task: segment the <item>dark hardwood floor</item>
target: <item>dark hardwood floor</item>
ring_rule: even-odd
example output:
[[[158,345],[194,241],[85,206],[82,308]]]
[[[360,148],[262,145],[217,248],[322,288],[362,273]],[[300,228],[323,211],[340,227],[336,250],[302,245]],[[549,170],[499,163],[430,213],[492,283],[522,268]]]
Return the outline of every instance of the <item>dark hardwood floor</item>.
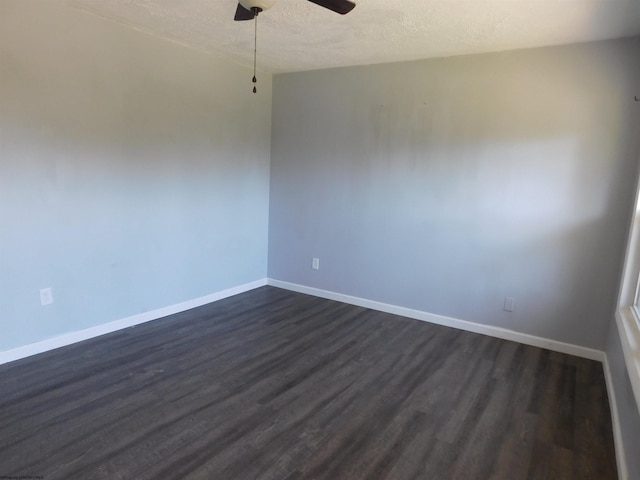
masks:
[[[617,479],[609,408],[601,363],[273,288],[265,287],[201,308],[0,366],[0,476],[42,475],[44,479],[134,479],[297,480],[522,479]]]

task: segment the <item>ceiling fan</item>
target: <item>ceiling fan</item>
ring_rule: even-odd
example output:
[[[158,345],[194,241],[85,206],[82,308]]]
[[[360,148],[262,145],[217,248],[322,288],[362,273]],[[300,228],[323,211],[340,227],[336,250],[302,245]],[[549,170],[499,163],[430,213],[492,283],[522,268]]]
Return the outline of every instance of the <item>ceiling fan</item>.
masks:
[[[254,84],[253,93],[258,92],[255,85],[257,81],[256,74],[257,35],[257,22],[258,14],[274,5],[277,0],[239,0],[234,18],[235,21],[243,21],[255,19],[254,46],[254,75],[252,81]],[[343,15],[348,13],[357,5],[349,0],[306,0]]]
[[[239,0],[234,20],[238,21],[251,20],[258,15],[258,13],[269,8],[275,4],[276,0]],[[350,12],[355,7],[355,3],[348,0],[306,0],[343,15]]]

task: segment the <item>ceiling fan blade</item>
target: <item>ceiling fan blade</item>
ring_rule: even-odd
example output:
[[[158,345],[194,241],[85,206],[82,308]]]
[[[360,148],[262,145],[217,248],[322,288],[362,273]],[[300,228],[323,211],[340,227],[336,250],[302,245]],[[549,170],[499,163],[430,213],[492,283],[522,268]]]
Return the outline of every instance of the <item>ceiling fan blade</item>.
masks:
[[[343,15],[350,12],[356,5],[356,4],[348,0],[307,0],[316,4]]]
[[[252,20],[255,16],[255,13],[251,10],[249,10],[245,8],[240,4],[238,4],[234,19],[236,21]]]

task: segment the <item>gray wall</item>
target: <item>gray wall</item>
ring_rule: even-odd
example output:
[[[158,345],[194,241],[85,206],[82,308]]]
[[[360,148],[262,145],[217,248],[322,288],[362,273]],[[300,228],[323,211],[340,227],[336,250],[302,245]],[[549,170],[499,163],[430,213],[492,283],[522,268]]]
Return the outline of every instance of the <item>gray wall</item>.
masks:
[[[634,442],[640,435],[640,424],[614,324],[605,345],[633,193],[639,109],[630,101],[640,80],[638,40],[287,75],[275,79],[269,255],[270,277],[607,350],[632,479],[640,476]],[[271,95],[270,77],[262,74],[260,95],[248,95],[248,70],[53,3],[3,0],[0,8],[0,351],[201,296],[266,277]],[[54,305],[39,307],[38,289],[54,288]],[[503,296],[516,296],[516,312],[508,314],[502,311]],[[310,269],[312,255],[322,258],[319,272]]]
[[[266,277],[271,97],[271,79],[261,74],[261,93],[251,94],[251,70],[50,2],[0,1],[0,351],[209,294]],[[39,288],[53,287],[54,303],[46,308],[39,305]]]
[[[640,110],[633,100],[640,82],[639,39],[505,53],[279,75],[274,80],[268,277],[604,350],[614,304],[634,187]],[[514,313],[502,311],[505,296],[517,299]],[[320,257],[320,271],[311,270],[311,257]]]
[[[640,479],[640,458],[638,444],[640,437],[640,415],[626,368],[620,339],[616,323],[613,323],[606,347],[606,351],[610,369],[612,382],[614,388],[619,419],[619,426],[623,441],[628,471],[630,479]]]

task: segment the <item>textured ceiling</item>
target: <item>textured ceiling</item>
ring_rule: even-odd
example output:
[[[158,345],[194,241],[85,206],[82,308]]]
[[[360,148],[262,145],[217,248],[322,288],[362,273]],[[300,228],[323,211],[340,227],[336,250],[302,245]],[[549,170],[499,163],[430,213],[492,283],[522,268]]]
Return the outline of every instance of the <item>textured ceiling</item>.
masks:
[[[438,57],[572,43],[640,35],[640,0],[356,0],[357,6],[350,14],[341,16],[304,0],[279,0],[272,8],[260,14],[258,22],[258,68],[275,73]],[[72,7],[90,11],[134,28],[215,54],[222,55],[246,66],[253,65],[253,21],[233,22],[237,2],[233,0],[58,0]]]

